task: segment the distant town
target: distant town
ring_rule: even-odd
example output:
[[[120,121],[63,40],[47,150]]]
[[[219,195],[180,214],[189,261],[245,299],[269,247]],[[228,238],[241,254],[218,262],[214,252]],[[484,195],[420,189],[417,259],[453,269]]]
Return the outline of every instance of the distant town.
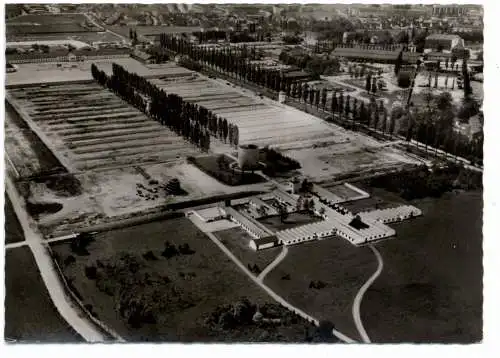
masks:
[[[263,4],[100,4],[6,4],[5,164],[6,278],[5,341],[13,343],[115,342],[248,343],[475,343],[482,340],[482,299],[483,45],[483,7],[476,5]]]

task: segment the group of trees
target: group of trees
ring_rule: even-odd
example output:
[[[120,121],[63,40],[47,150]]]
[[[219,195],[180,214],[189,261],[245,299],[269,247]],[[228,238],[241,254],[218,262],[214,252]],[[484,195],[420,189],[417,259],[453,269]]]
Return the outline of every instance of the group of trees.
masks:
[[[137,31],[132,29],[129,29],[129,39],[133,41],[133,42],[137,42]]]
[[[270,303],[259,305],[252,303],[248,299],[243,297],[231,304],[224,304],[219,306],[212,312],[207,315],[205,319],[205,324],[212,329],[219,331],[223,330],[227,338],[234,336],[241,340],[242,334],[244,334],[247,341],[256,342],[295,342],[299,341],[312,342],[339,342],[332,334],[335,325],[329,321],[320,321],[318,328],[311,323],[281,305]],[[301,332],[300,328],[303,328],[303,336],[299,337],[296,332]],[[294,329],[289,329],[293,326]],[[278,327],[283,327],[283,330]]]
[[[299,196],[296,203],[296,210],[298,211],[302,211],[313,212],[315,207],[314,199],[303,196]]]
[[[333,91],[329,109],[332,114],[337,114],[339,119],[346,122],[351,121],[352,127],[357,122],[383,131],[392,134],[394,130],[394,125],[393,121],[388,120],[388,113],[382,101],[376,102],[373,97],[367,106],[364,101],[353,98],[348,94],[346,96],[341,92]],[[292,92],[292,97],[296,98],[300,101],[319,107],[320,103],[324,110],[326,110],[327,96],[327,89],[319,90],[309,89],[307,84],[298,84],[296,92]]]
[[[340,69],[340,63],[337,58],[326,58],[318,56],[311,56],[306,53],[294,54],[289,51],[282,51],[279,57],[280,61],[287,65],[296,66],[303,70],[305,70],[310,73],[313,78],[319,78],[320,75],[329,75],[338,72]]]
[[[312,88],[305,82],[293,82],[289,91],[286,92],[287,96],[290,96],[294,98],[297,98],[299,102],[303,101],[304,103],[312,105],[316,105],[317,109],[321,105],[322,108],[325,109],[327,101],[327,89],[325,88],[322,89]]]
[[[385,175],[370,179],[370,185],[377,187],[381,187],[393,192],[397,193],[407,200],[429,197],[438,197],[454,188],[471,189],[477,189],[482,187],[482,174],[478,172],[474,172],[454,164],[450,164],[443,168],[436,167],[430,170],[426,167],[420,167],[403,171],[395,175]]]
[[[269,176],[274,177],[276,174],[286,172],[292,170],[299,169],[301,166],[299,162],[292,158],[284,155],[274,149],[268,148],[261,149],[265,156],[264,159],[266,166],[263,170],[263,173]]]
[[[367,69],[366,66],[362,65],[356,66],[358,65],[349,65],[348,68],[348,72],[351,78],[353,78],[357,79],[365,77],[367,74],[367,70],[370,74],[372,71],[368,70]]]
[[[431,91],[427,91],[424,95],[424,104],[419,107],[412,107],[408,120],[408,125],[405,132],[407,140],[415,139],[424,144],[424,148],[427,153],[428,146],[432,146],[436,155],[438,149],[442,149],[449,153],[466,158],[472,161],[477,161],[482,160],[483,153],[482,150],[483,136],[479,133],[472,142],[467,137],[453,130],[455,114],[452,97],[447,91],[435,96]],[[467,101],[473,101],[468,97],[464,102],[464,106],[468,106]]]
[[[217,30],[209,30],[201,32],[199,31],[193,33],[193,35],[197,38],[199,43],[201,44],[202,43],[214,41],[222,40],[226,39],[227,35],[227,31]]]
[[[369,94],[370,92],[374,94],[378,91],[376,90],[382,89],[382,82],[377,80],[377,77],[376,77],[370,73],[366,76],[365,83],[365,89]]]

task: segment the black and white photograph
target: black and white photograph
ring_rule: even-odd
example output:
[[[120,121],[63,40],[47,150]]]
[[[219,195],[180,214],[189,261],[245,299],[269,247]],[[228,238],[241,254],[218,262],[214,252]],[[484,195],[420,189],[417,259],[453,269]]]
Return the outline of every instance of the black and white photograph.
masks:
[[[356,344],[418,343],[425,344],[480,344],[483,340],[483,168],[484,117],[483,112],[483,5],[477,4],[362,3],[97,3],[3,4],[5,40],[4,122],[4,341],[6,345],[81,343]]]

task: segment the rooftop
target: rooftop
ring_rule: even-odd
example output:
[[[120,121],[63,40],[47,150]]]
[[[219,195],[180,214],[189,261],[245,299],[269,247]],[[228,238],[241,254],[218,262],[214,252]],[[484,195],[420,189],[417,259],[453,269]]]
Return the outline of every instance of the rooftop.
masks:
[[[432,34],[427,37],[426,36],[426,40],[451,40],[455,39],[460,38],[460,36],[453,34]]]
[[[333,51],[333,55],[341,57],[362,58],[374,60],[381,60],[385,61],[389,60],[396,61],[400,51],[389,50],[385,50],[366,48],[358,48],[342,47],[338,47]]]

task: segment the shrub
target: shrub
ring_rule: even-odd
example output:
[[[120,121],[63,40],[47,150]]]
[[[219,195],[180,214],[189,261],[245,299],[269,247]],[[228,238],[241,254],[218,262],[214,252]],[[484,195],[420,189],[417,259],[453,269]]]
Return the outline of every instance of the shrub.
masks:
[[[286,274],[282,276],[281,279],[282,280],[290,280],[291,278],[290,274]]]
[[[167,259],[177,256],[179,253],[176,247],[168,242],[165,242],[165,248],[161,255]]]
[[[180,245],[178,247],[178,252],[183,255],[191,255],[195,253],[195,251],[190,248],[189,244],[185,243],[186,244]]]
[[[151,250],[143,254],[143,258],[148,261],[152,261],[157,260],[157,258],[154,253]]]
[[[85,269],[85,274],[87,278],[93,280],[97,279],[98,274],[97,269],[95,266],[86,266]]]

